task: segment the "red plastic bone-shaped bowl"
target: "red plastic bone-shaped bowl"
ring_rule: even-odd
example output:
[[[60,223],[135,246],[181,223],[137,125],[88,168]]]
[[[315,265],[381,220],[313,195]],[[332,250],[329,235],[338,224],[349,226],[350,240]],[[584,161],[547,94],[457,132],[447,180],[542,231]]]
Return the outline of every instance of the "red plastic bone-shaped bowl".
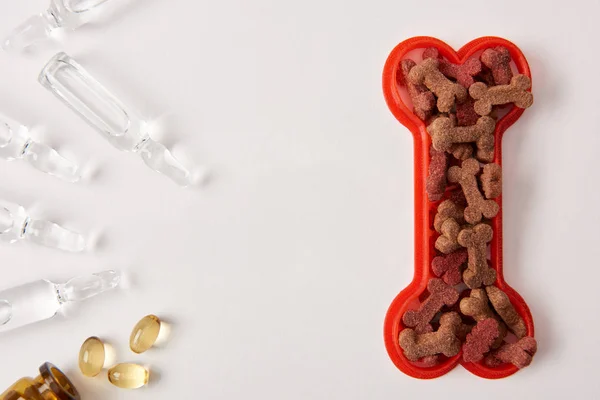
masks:
[[[483,378],[496,379],[507,377],[519,370],[511,364],[505,364],[492,369],[483,363],[462,363],[462,352],[455,356],[448,358],[440,356],[438,363],[433,366],[410,362],[404,355],[398,341],[399,333],[403,329],[402,316],[407,310],[418,308],[420,301],[419,297],[426,291],[427,283],[434,276],[430,267],[432,259],[435,255],[434,244],[437,234],[432,228],[432,220],[439,202],[430,202],[425,191],[425,186],[429,164],[429,151],[431,140],[427,132],[425,123],[418,118],[403,100],[402,89],[396,81],[400,62],[415,50],[436,47],[441,55],[452,63],[461,64],[471,57],[488,48],[503,46],[507,48],[519,73],[531,76],[526,58],[517,46],[507,40],[496,37],[481,37],[470,42],[457,51],[438,39],[430,37],[414,37],[402,42],[395,47],[388,58],[383,71],[383,91],[389,108],[398,121],[410,130],[414,138],[415,240],[415,256],[414,277],[410,285],[400,292],[389,307],[384,324],[384,333],[385,343],[389,356],[397,367],[409,376],[422,379],[432,379],[446,374],[460,363],[469,371]],[[502,237],[502,196],[496,199],[500,206],[500,213],[491,221],[494,235],[491,245],[491,256],[492,266],[497,272],[497,279],[495,285],[506,293],[516,310],[525,321],[528,336],[534,336],[534,326],[532,317],[528,307],[522,297],[504,281],[503,272]],[[522,114],[524,110],[513,106],[496,124],[495,133],[495,153],[493,162],[501,165],[502,157],[502,138],[504,133]],[[506,187],[510,191],[510,182],[506,182]]]

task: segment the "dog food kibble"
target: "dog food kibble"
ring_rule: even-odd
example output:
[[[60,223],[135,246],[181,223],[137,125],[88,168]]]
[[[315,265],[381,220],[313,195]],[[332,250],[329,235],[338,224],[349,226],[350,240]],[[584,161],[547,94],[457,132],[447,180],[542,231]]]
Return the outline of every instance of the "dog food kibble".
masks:
[[[487,255],[487,244],[492,240],[493,234],[492,228],[488,225],[484,223],[480,223],[472,228],[463,229],[457,237],[459,244],[467,248],[468,252],[468,266],[463,275],[463,281],[469,288],[474,289],[478,288],[482,285],[492,285],[496,279],[496,271],[488,266]]]
[[[447,152],[435,150],[432,145],[430,149],[430,155],[429,174],[426,181],[426,191],[431,202],[432,201],[436,201],[442,198],[446,188],[447,182],[448,156]]]
[[[153,346],[159,335],[161,327],[161,322],[159,318],[154,315],[148,315],[140,320],[134,327],[130,336],[130,349],[135,353],[139,354],[145,352]]]
[[[453,252],[461,247],[458,241],[458,236],[460,232],[460,226],[457,221],[452,218],[448,218],[442,225],[440,231],[440,236],[436,239],[435,246],[436,249],[445,254],[448,254]]]
[[[497,320],[493,318],[489,318],[479,322],[466,337],[466,341],[463,346],[463,360],[466,362],[477,362],[483,359],[485,354],[489,352],[493,344],[499,335],[499,328]]]
[[[493,317],[494,315],[489,305],[489,300],[485,290],[481,288],[471,290],[469,296],[462,299],[460,303],[460,310],[462,314],[471,317],[477,321],[481,321]]]
[[[430,296],[423,302],[418,310],[408,310],[403,316],[403,321],[404,325],[411,328],[415,328],[415,332],[418,334],[430,332],[432,329],[430,323],[436,314],[441,310],[443,306],[452,306],[458,301],[459,295],[458,291],[437,278],[429,279],[427,287]]]
[[[149,373],[147,369],[140,365],[131,363],[122,363],[116,365],[109,369],[108,374],[108,381],[119,388],[128,389],[137,389],[147,385],[149,378]]]
[[[483,168],[483,172],[481,176],[481,182],[483,191],[487,199],[492,199],[497,197],[501,195],[502,189],[502,173],[501,168],[498,164],[492,163],[490,164],[486,164]]]
[[[497,348],[502,344],[507,332],[507,327],[495,313],[491,310],[486,292],[483,288],[471,290],[469,297],[466,297],[462,299],[459,306],[462,314],[466,316],[471,317],[478,322],[491,318],[495,318],[498,322],[498,326],[499,334],[495,342],[493,343],[492,348]]]
[[[494,286],[487,286],[486,291],[489,299],[494,309],[506,324],[511,331],[519,338],[525,337],[527,333],[527,329],[523,320],[519,315],[511,303],[510,300],[506,294],[498,288]]]
[[[499,85],[504,85],[509,83],[513,76],[510,64],[511,60],[509,51],[505,47],[499,46],[495,48],[486,49],[482,54],[480,58],[482,63],[490,70],[492,75],[494,84]]]
[[[400,69],[397,74],[397,81],[402,86],[406,86],[409,95],[413,104],[413,113],[422,120],[427,120],[431,115],[436,103],[435,97],[432,92],[422,84],[414,84],[408,81],[408,75],[410,71],[416,64],[415,62],[407,58],[400,63]]]
[[[490,114],[494,105],[501,105],[511,103],[520,108],[529,108],[533,103],[533,96],[528,90],[531,86],[531,81],[529,77],[525,75],[516,75],[511,79],[510,84],[494,86],[490,88],[482,82],[478,82],[472,85],[469,89],[469,93],[472,98],[476,100],[474,104],[474,108],[476,113],[483,116]]]
[[[467,99],[468,94],[466,90],[462,85],[453,82],[443,75],[439,70],[439,60],[432,58],[427,58],[411,69],[408,75],[408,81],[416,85],[423,84],[437,97],[437,107],[439,111],[445,113],[450,112],[455,105],[455,101],[461,102]]]
[[[90,377],[97,376],[102,370],[104,366],[106,354],[104,344],[98,337],[90,337],[82,344],[79,355],[79,367],[83,375]]]
[[[496,284],[497,274],[492,261],[488,260],[489,245],[494,235],[491,220],[498,215],[500,208],[496,200],[502,193],[502,169],[496,156],[495,143],[498,115],[505,115],[506,107],[526,108],[532,105],[531,80],[527,75],[513,73],[510,51],[502,46],[484,50],[479,57],[471,57],[461,64],[450,62],[434,47],[424,49],[420,63],[405,58],[398,66],[397,77],[399,85],[405,87],[412,101],[414,114],[421,119],[431,140],[428,176],[425,189],[432,206],[431,237],[433,244],[430,269],[431,278],[428,282],[426,296],[420,295],[420,304],[404,313],[398,341],[404,355],[409,361],[432,367],[462,351],[462,361],[480,363],[491,368],[509,364],[522,368],[530,364],[537,349],[536,339],[528,336],[528,328],[507,294]]]
[[[453,183],[460,183],[468,204],[464,211],[464,218],[467,223],[472,224],[476,224],[480,222],[482,217],[489,218],[495,217],[499,211],[499,205],[493,200],[486,200],[480,192],[477,180],[477,175],[480,170],[480,163],[473,158],[463,161],[462,167],[454,166],[449,169],[448,174],[448,180]]]
[[[437,256],[432,261],[432,270],[436,276],[441,277],[447,285],[458,285],[462,280],[461,273],[462,275],[461,267],[466,263],[468,256],[467,252],[463,249],[449,254],[445,256]]]
[[[427,129],[432,138],[433,147],[437,150],[442,151],[448,151],[454,143],[467,143],[474,142],[478,149],[488,150],[493,149],[494,143],[494,139],[493,135],[495,127],[495,122],[493,118],[487,116],[479,117],[475,125],[467,126],[457,127],[449,117],[442,117],[435,119]]]
[[[434,47],[430,47],[423,52],[423,59],[432,58],[439,60],[439,71],[444,75],[449,78],[455,79],[458,83],[467,88],[475,82],[473,77],[481,73],[482,65],[481,61],[473,57],[468,60],[464,63],[459,65],[451,63],[439,56],[439,51]]]
[[[448,357],[451,357],[459,353],[461,346],[461,342],[456,335],[462,324],[461,318],[456,312],[444,313],[440,318],[440,328],[435,332],[431,332],[422,334],[418,334],[415,330],[409,328],[404,330],[400,333],[399,340],[400,345],[403,350],[406,357],[411,361],[416,361],[421,358],[438,354],[442,354]]]
[[[505,344],[499,349],[493,352],[485,358],[485,363],[487,366],[494,367],[498,366],[504,363],[511,363],[520,369],[530,365],[537,350],[537,343],[535,339],[531,337],[525,337],[513,344]]]
[[[494,149],[494,138],[493,134],[495,127],[495,122],[491,117],[485,116],[478,119],[475,125],[460,127],[456,127],[452,119],[445,117],[436,118],[428,128],[428,130],[432,138],[433,145],[436,150],[445,151],[451,151],[453,145],[460,143],[474,143],[477,148],[477,157],[481,160],[487,159]]]
[[[464,207],[456,205],[451,199],[443,201],[437,208],[437,213],[434,219],[434,229],[440,234],[442,225],[447,219],[451,218],[459,222],[464,222]]]

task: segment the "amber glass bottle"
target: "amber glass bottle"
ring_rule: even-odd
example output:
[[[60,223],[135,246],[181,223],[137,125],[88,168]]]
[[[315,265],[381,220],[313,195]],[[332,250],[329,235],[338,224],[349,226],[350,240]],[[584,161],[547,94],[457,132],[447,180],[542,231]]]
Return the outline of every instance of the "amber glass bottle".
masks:
[[[22,378],[0,395],[0,400],[81,400],[80,395],[68,378],[55,366],[50,363],[45,363],[39,369],[40,375],[35,378]]]

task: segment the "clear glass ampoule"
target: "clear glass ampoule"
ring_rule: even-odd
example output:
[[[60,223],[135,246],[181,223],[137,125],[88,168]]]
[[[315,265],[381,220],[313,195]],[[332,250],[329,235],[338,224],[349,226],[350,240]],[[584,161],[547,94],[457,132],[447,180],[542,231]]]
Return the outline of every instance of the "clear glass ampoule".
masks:
[[[16,50],[22,50],[37,42],[50,38],[53,31],[59,28],[75,29],[80,26],[86,23],[89,18],[89,12],[108,0],[51,0],[50,8],[38,15],[33,16],[12,31],[1,46],[7,51]]]
[[[167,176],[181,186],[189,186],[192,182],[192,177],[189,171],[177,161],[165,146],[151,139],[149,132],[149,124],[134,111],[127,108],[74,60],[65,53],[59,53],[51,59],[41,72],[38,81],[77,113],[108,140],[115,147],[123,151],[137,153],[150,168]]]
[[[58,152],[49,146],[39,143],[30,138],[29,131],[27,127],[5,116],[0,114],[0,157],[10,161],[18,159],[24,160],[39,170],[46,173],[60,178],[69,182],[75,182],[79,180],[81,176],[77,165],[58,154]]]
[[[66,229],[50,221],[32,219],[27,212],[22,206],[2,200],[0,200],[0,240],[13,243],[19,240],[28,240],[35,243],[49,247],[57,248],[65,251],[76,252],[83,251],[86,247],[86,242],[84,237],[80,234]]]
[[[114,271],[106,271],[98,273],[74,278],[63,284],[58,284],[44,279],[32,282],[6,290],[0,291],[0,332],[4,332],[28,325],[36,322],[51,318],[56,315],[65,303],[82,301],[116,287],[120,282],[120,274]]]

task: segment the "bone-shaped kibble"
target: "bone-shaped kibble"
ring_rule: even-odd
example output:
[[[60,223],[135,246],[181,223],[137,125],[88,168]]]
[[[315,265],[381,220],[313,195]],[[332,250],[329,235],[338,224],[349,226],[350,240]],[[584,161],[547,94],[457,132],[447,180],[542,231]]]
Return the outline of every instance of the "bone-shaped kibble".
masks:
[[[440,318],[440,328],[435,332],[420,334],[409,328],[402,331],[399,336],[399,343],[406,357],[410,361],[416,361],[421,358],[441,354],[450,357],[455,356],[460,350],[461,346],[461,342],[456,335],[462,324],[460,316],[455,312],[444,313]]]
[[[482,223],[470,228],[463,229],[459,234],[457,239],[459,244],[467,248],[468,254],[468,264],[467,268],[463,273],[463,281],[469,288],[474,289],[478,288],[482,285],[491,285],[496,279],[496,271],[488,266],[487,257],[487,244],[493,239],[493,232],[491,227],[484,223]]]
[[[480,170],[479,162],[473,158],[463,161],[462,167],[454,166],[448,170],[448,180],[453,183],[459,183],[462,188],[468,204],[464,211],[464,218],[467,223],[472,224],[476,224],[480,222],[482,217],[489,218],[495,217],[499,211],[499,205],[493,200],[486,200],[479,190],[476,176]]]
[[[445,113],[451,111],[456,101],[461,102],[465,100],[467,96],[467,91],[461,84],[454,83],[447,78],[438,70],[439,60],[431,58],[424,60],[410,70],[408,77],[408,81],[416,85],[423,84],[437,96],[437,106],[439,111]]]
[[[472,98],[476,100],[474,104],[475,112],[482,116],[488,115],[492,110],[492,106],[511,103],[520,108],[529,108],[533,103],[533,95],[528,90],[531,86],[531,81],[528,76],[520,74],[515,76],[511,79],[510,84],[494,86],[490,88],[482,82],[473,83],[469,89],[469,93]]]
[[[445,256],[437,256],[432,261],[432,270],[436,276],[441,277],[447,285],[456,285],[462,281],[462,273],[461,268],[467,261],[468,256],[466,249],[461,249]]]
[[[471,143],[455,143],[449,148],[447,152],[452,154],[455,158],[459,160],[463,160],[467,159],[471,157],[473,153],[473,147]],[[458,124],[457,114],[450,113],[445,115],[443,114],[433,117],[429,120],[428,125],[430,125],[436,119],[441,117],[445,117],[450,118],[452,125],[455,126]],[[468,125],[473,125],[479,117],[474,111],[472,111],[475,116],[475,122]],[[472,107],[472,100],[468,100],[464,103],[471,102],[471,109]],[[457,104],[457,112],[459,107],[463,104]]]
[[[431,332],[432,329],[430,323],[436,314],[444,305],[451,306],[455,304],[458,300],[459,294],[457,290],[446,284],[441,279],[431,278],[428,283],[429,296],[420,306],[418,310],[407,310],[402,319],[405,326],[410,328],[414,328],[417,334]]]
[[[486,357],[485,362],[487,366],[494,368],[499,366],[504,363],[510,363],[521,369],[531,364],[533,357],[537,351],[537,343],[535,339],[531,337],[524,337],[514,344],[506,344]]]
[[[486,116],[481,116],[475,125],[459,127],[455,126],[450,118],[446,117],[441,117],[436,119],[429,125],[427,129],[432,138],[433,147],[437,150],[442,151],[449,151],[454,143],[467,143],[474,142],[478,150],[478,157],[481,152],[490,153],[494,148],[494,138],[495,122],[493,118]]]
[[[525,323],[519,314],[518,314],[507,295],[501,290],[494,286],[487,286],[486,291],[489,299],[494,309],[506,324],[511,331],[519,338],[523,338],[527,333],[527,329]]]
[[[470,58],[462,64],[454,64],[441,57],[437,48],[433,47],[429,47],[423,53],[423,59],[433,58],[439,60],[439,71],[447,77],[455,79],[460,84],[466,88],[468,88],[475,82],[473,77],[481,72],[482,66],[481,61],[474,57]]]
[[[410,71],[416,64],[413,60],[405,59],[401,61],[399,70],[397,73],[397,80],[400,85],[406,86],[409,95],[413,104],[413,111],[415,115],[425,122],[431,115],[436,103],[435,97],[432,92],[427,89],[423,84],[412,84],[407,78]]]
[[[434,218],[434,229],[440,234],[442,225],[447,219],[452,218],[460,223],[464,221],[464,207],[457,206],[452,200],[446,200],[438,205],[437,212]]]
[[[499,46],[493,49],[489,48],[482,53],[480,58],[482,63],[491,70],[495,85],[504,85],[509,83],[513,75],[510,65],[511,57],[508,49],[501,46]]]
[[[502,191],[502,170],[500,165],[493,163],[484,165],[482,174],[480,179],[482,184],[482,188],[486,198],[491,199],[498,197]]]
[[[494,317],[498,322],[499,335],[495,342],[493,343],[492,348],[497,348],[502,344],[507,332],[507,327],[491,309],[488,303],[489,299],[484,288],[472,289],[469,296],[464,298],[460,301],[460,310],[462,314],[472,317],[477,322]]]
[[[452,218],[448,218],[442,225],[440,230],[441,232],[440,236],[436,239],[435,246],[436,249],[445,254],[451,253],[460,248],[461,246],[458,242],[458,237],[461,228],[457,221]]]
[[[477,362],[483,359],[485,354],[491,350],[493,344],[499,336],[499,325],[495,318],[489,318],[479,322],[466,337],[466,341],[463,345],[463,360],[466,362]]]
[[[432,146],[430,149],[430,156],[429,173],[426,180],[426,191],[430,201],[437,201],[441,199],[445,191],[447,183],[448,155],[445,152],[436,150]]]

